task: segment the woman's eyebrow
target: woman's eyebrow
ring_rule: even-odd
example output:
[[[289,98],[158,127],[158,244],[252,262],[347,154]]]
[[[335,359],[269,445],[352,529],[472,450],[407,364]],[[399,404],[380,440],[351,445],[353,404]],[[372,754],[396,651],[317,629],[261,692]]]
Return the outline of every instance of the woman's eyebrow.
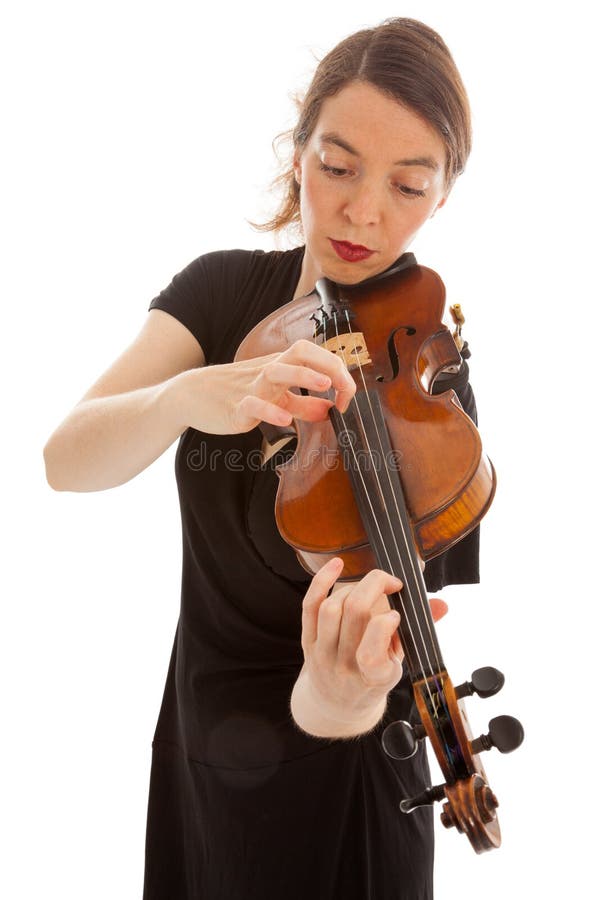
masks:
[[[440,167],[438,162],[433,158],[429,156],[420,156],[413,158],[407,158],[396,161],[391,165],[416,166],[422,166],[430,169],[434,171],[438,171]],[[360,153],[356,150],[335,132],[327,132],[320,136],[320,142],[324,144],[331,144],[339,147],[354,156],[360,157]]]

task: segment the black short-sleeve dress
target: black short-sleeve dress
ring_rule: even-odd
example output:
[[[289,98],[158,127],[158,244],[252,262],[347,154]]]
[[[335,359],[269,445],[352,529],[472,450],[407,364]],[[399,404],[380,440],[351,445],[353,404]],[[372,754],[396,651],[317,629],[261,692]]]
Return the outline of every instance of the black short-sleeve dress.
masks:
[[[431,809],[419,809],[407,816],[399,812],[400,799],[418,793],[430,784],[424,750],[406,762],[394,762],[381,750],[380,735],[388,721],[409,717],[412,701],[406,678],[392,691],[385,719],[371,734],[350,740],[315,739],[298,730],[290,714],[289,698],[303,662],[301,646],[301,602],[310,579],[276,529],[273,511],[281,455],[261,466],[261,432],[257,429],[241,435],[215,436],[189,428],[179,439],[175,467],[181,509],[183,550],[180,614],[153,746],[146,842],[144,900],[427,900],[432,897],[433,830]],[[204,350],[208,365],[230,363],[240,342],[253,326],[292,297],[299,278],[304,247],[288,251],[227,251],[205,254],[189,264],[149,306],[171,313],[193,333]],[[478,582],[478,536],[477,531],[426,567],[428,590],[437,590],[445,584]],[[459,375],[443,387],[454,387],[466,411],[475,419],[475,408],[465,363]]]

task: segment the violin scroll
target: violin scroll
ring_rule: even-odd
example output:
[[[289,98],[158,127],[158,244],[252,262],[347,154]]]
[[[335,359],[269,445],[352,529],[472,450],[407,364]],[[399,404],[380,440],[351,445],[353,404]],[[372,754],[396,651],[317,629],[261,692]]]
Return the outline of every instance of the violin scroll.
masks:
[[[501,842],[500,830],[495,811],[499,804],[497,799],[480,774],[474,774],[469,778],[444,787],[446,799],[441,816],[442,825],[447,828],[456,827],[458,832],[466,834],[474,850],[478,853],[499,847]]]
[[[459,781],[452,785],[440,785],[430,788],[413,798],[403,800],[400,804],[401,812],[408,813],[421,806],[430,805],[437,801],[445,800],[440,818],[445,828],[456,827],[457,831],[467,835],[474,849],[478,853],[499,847],[501,842],[500,831],[495,811],[499,804],[497,799],[480,774],[473,774],[470,778]]]
[[[420,806],[432,804],[437,801],[444,801],[441,816],[442,824],[447,828],[455,827],[459,833],[464,833],[477,853],[499,847],[501,842],[500,828],[496,814],[498,801],[488,784],[484,769],[478,757],[480,753],[494,747],[505,754],[519,747],[525,735],[520,722],[512,716],[497,716],[489,722],[489,733],[473,739],[461,698],[475,692],[482,697],[492,696],[500,690],[504,683],[504,676],[497,669],[486,667],[473,672],[471,679],[455,689],[445,671],[413,684],[417,708],[422,722],[413,726],[406,722],[394,722],[387,726],[382,737],[383,748],[387,754],[397,759],[408,759],[416,752],[418,741],[428,736],[447,783],[429,788],[417,796],[403,800],[400,805],[401,812],[409,813]]]

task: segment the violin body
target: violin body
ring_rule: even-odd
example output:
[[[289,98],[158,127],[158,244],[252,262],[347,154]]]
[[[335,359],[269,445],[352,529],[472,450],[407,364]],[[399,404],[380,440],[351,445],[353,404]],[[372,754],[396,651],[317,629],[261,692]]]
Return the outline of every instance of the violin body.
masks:
[[[299,338],[314,340],[316,319],[332,321],[342,302],[352,310],[352,333],[362,335],[357,346],[351,335],[334,338],[332,351],[343,356],[360,390],[377,392],[392,444],[392,458],[384,461],[381,448],[376,448],[372,465],[391,464],[400,474],[415,539],[422,559],[427,560],[449,548],[476,527],[491,503],[495,488],[495,472],[483,452],[479,432],[463,411],[453,390],[434,396],[429,392],[439,372],[462,361],[449,330],[442,322],[446,294],[440,277],[429,268],[413,266],[397,275],[371,283],[338,289],[338,297],[311,294],[276,311],[252,330],[239,348],[236,360],[282,351]],[[355,580],[378,565],[353,494],[349,471],[353,463],[350,446],[341,449],[331,420],[310,424],[296,419],[298,443],[294,457],[278,468],[280,479],[275,511],[279,532],[294,547],[302,565],[312,574],[335,555],[345,560],[340,580]],[[350,428],[353,439],[358,437],[356,429]]]
[[[462,700],[466,695],[493,696],[504,684],[503,674],[489,666],[475,671],[469,681],[455,688],[446,670],[428,602],[421,564],[457,543],[479,523],[491,504],[496,482],[493,467],[483,452],[479,433],[451,390],[433,396],[432,388],[440,372],[456,370],[462,361],[453,338],[442,320],[446,293],[439,275],[427,268],[408,264],[356,285],[344,287],[322,278],[315,291],[278,309],[254,328],[239,347],[236,359],[251,359],[284,350],[300,338],[313,341],[341,357],[358,388],[344,414],[332,404],[327,421],[314,423],[294,420],[294,430],[282,430],[299,438],[294,456],[277,469],[280,479],[274,512],[281,536],[294,548],[303,566],[312,574],[335,555],[345,563],[339,580],[357,580],[375,567],[401,578],[403,588],[387,598],[400,613],[399,631],[420,723],[396,722],[385,728],[382,741],[387,754],[401,760],[413,755],[420,740],[428,737],[446,782],[399,804],[405,814],[422,805],[443,800],[442,823],[466,834],[477,853],[500,846],[500,830],[496,813],[498,802],[490,788],[478,754],[494,745],[503,753],[517,748],[524,737],[520,722],[507,715],[490,721],[490,733],[473,739]],[[280,430],[268,426],[262,430],[273,437]],[[316,396],[335,399],[332,390]]]

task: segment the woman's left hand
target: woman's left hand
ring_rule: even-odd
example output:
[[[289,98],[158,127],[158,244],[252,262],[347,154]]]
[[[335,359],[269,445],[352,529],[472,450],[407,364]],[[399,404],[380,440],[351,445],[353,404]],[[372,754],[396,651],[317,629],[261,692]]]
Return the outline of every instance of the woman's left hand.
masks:
[[[305,664],[292,695],[292,712],[297,723],[306,731],[317,736],[340,737],[363,733],[373,727],[380,719],[385,709],[388,693],[401,678],[403,653],[398,632],[400,614],[391,608],[387,595],[399,590],[402,585],[400,580],[381,570],[373,569],[358,582],[342,584],[328,595],[344,565],[338,558],[330,561],[315,574],[304,598],[302,620],[302,642]],[[442,600],[431,600],[433,619],[438,620],[448,609]]]

